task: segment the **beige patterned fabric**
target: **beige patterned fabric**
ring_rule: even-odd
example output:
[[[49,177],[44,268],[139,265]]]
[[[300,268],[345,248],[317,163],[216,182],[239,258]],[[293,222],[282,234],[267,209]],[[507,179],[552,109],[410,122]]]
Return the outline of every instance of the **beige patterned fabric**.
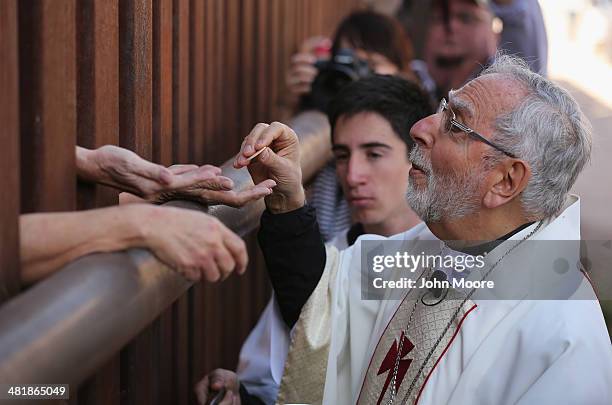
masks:
[[[474,303],[469,300],[464,304],[437,346],[434,346],[462,302],[465,295],[451,289],[445,300],[434,306],[425,306],[418,300],[415,308],[415,297],[407,296],[398,309],[377,345],[376,349],[366,375],[359,399],[358,404],[368,405],[379,404],[388,404],[391,396],[391,383],[394,372],[400,336],[403,340],[401,360],[398,369],[396,387],[400,387],[392,404],[412,404],[416,399],[427,376],[446,347],[450,342],[466,313],[473,307]],[[406,338],[403,334],[414,307],[414,311]],[[427,363],[423,366],[424,361],[433,348],[433,352]],[[423,369],[419,372],[422,365]]]
[[[331,334],[331,299],[330,280],[334,280],[338,270],[339,251],[333,246],[326,246],[327,254],[326,265],[322,277],[314,291],[304,306],[299,319],[294,328],[289,352],[287,358],[278,397],[277,404],[289,404],[293,403],[306,404],[321,404],[322,402]]]

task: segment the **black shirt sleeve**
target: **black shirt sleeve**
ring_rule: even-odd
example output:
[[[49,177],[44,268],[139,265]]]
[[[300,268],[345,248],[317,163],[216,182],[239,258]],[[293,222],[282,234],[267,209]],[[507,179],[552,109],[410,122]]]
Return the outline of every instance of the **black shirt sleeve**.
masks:
[[[265,405],[265,403],[259,398],[249,393],[243,384],[240,384],[239,391],[240,398],[241,402],[242,405]]]
[[[273,288],[278,302],[283,319],[290,329],[297,322],[303,306],[306,302],[316,287],[323,273],[326,260],[325,246],[317,223],[315,209],[308,205],[290,212],[279,214],[273,214],[266,210],[262,216],[258,238],[264,257]]]

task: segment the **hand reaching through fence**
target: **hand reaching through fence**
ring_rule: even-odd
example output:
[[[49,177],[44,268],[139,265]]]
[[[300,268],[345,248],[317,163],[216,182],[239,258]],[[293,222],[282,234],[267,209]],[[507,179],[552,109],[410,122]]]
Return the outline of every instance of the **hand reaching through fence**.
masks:
[[[300,163],[299,141],[294,131],[284,124],[275,121],[270,125],[263,123],[257,124],[243,142],[241,149],[234,163],[234,167],[238,168],[247,167],[256,186],[270,179],[277,183],[271,194],[265,197],[267,208],[273,213],[287,212],[302,207],[305,201]],[[265,147],[268,147],[253,159],[249,158]]]
[[[258,184],[239,191],[233,190],[233,183],[231,179],[221,176],[213,171],[216,167],[208,165],[199,167],[194,165],[175,165],[168,168],[177,180],[174,184],[169,185],[166,189],[149,197],[147,201],[155,203],[163,203],[173,199],[183,199],[195,201],[207,205],[216,205],[221,204],[239,208],[250,202],[255,201],[272,193],[273,188],[277,184],[272,180],[268,179]],[[205,172],[215,173],[213,177],[206,178]]]
[[[195,165],[176,165],[169,168],[150,162],[142,158],[132,151],[113,145],[106,145],[94,150],[90,150],[80,147],[76,147],[77,174],[81,179],[104,184],[135,195],[147,201],[156,201],[165,193],[186,191],[197,188],[204,188],[216,191],[229,191],[233,186],[232,180],[221,175],[221,169],[211,165],[206,165],[199,167]]]
[[[242,275],[246,269],[248,258],[246,246],[243,240],[229,229],[220,221],[212,216],[194,211],[170,207],[158,207],[154,214],[147,217],[142,223],[145,245],[161,260],[192,281],[203,279],[210,282],[223,281],[234,271]]]
[[[135,247],[148,248],[162,261],[192,281],[204,280],[214,282],[225,279],[233,272],[244,273],[249,258],[244,241],[214,217],[200,212],[177,208],[138,204],[75,212],[26,214],[20,216],[20,221],[22,278],[25,283],[32,283],[45,277],[74,259],[91,253],[117,251]]]
[[[80,147],[76,147],[77,173],[81,179],[101,183],[126,192],[119,197],[122,203],[140,202],[163,203],[173,199],[187,199],[207,205],[222,204],[237,208],[270,194],[276,182],[270,180],[244,190],[236,191],[232,189],[234,185],[231,179],[221,175],[221,169],[211,165],[200,166],[188,164],[174,165],[167,168],[145,160],[132,151],[112,145],[107,145],[91,151]]]
[[[151,195],[171,184],[173,177],[172,172],[163,166],[145,160],[132,151],[113,145],[106,145],[97,149],[91,150],[76,146],[76,163],[78,177],[84,180],[103,184],[144,197]]]

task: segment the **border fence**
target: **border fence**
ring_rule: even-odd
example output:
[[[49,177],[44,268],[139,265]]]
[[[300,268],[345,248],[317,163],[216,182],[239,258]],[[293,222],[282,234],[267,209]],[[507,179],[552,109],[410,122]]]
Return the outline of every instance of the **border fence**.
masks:
[[[6,382],[71,383],[70,404],[184,404],[193,402],[192,385],[213,367],[235,368],[239,348],[270,295],[267,277],[253,236],[246,233],[256,226],[262,204],[239,210],[216,206],[209,211],[246,237],[252,261],[245,277],[233,277],[221,285],[200,284],[191,286],[142,250],[88,256],[70,264],[65,269],[23,292],[19,283],[19,213],[67,211],[117,204],[117,193],[109,188],[77,183],[75,171],[74,145],[92,148],[107,144],[118,144],[160,164],[188,163],[221,165],[238,151],[242,139],[256,122],[290,118],[285,99],[284,76],[290,57],[303,39],[315,34],[330,34],[338,21],[356,5],[353,0],[4,0],[0,1],[0,166],[2,189],[0,196],[0,301],[6,301],[0,311],[0,374]],[[323,115],[297,116],[292,121],[305,146],[304,160],[305,178],[323,164],[329,130]],[[225,172],[241,186],[250,180],[226,166]]]

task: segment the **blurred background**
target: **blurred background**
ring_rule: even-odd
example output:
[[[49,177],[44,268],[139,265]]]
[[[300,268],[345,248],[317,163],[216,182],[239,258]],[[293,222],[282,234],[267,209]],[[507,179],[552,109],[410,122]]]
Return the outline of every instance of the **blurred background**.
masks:
[[[593,142],[592,161],[579,178],[573,190],[582,197],[582,237],[588,241],[592,251],[589,255],[596,284],[600,290],[600,296],[606,299],[603,303],[607,318],[608,328],[612,331],[612,252],[609,241],[612,237],[612,213],[609,208],[612,201],[612,160],[609,155],[612,151],[612,0],[540,0],[548,34],[549,48],[549,76],[572,93],[593,125]]]

